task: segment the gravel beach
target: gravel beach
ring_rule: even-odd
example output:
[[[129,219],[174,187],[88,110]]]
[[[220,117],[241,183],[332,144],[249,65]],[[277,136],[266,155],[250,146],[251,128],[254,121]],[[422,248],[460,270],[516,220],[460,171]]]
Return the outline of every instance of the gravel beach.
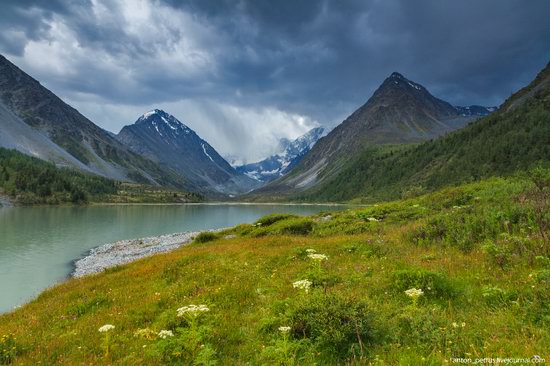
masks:
[[[80,277],[91,274],[100,272],[108,268],[118,265],[131,262],[144,257],[159,253],[170,251],[190,243],[200,232],[183,232],[152,237],[124,240],[117,241],[113,243],[109,243],[90,250],[86,256],[74,262],[75,269],[71,275],[73,277]],[[224,229],[208,230],[211,231],[219,231]]]

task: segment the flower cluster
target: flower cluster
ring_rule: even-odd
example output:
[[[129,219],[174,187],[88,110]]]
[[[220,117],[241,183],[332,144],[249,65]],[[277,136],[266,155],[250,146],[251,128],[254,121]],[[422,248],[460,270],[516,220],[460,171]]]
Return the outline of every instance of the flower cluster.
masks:
[[[407,290],[406,289],[405,294],[408,296],[414,299],[416,299],[423,295],[425,293],[420,289],[412,288]]]
[[[311,253],[313,254],[308,254],[308,258],[313,259],[311,260],[319,261],[328,260],[328,256],[327,256],[323,254],[319,254]]]
[[[107,332],[115,328],[115,326],[110,324],[106,324],[104,325],[97,330],[102,333]]]
[[[284,334],[287,333],[289,333],[291,329],[291,327],[287,326],[282,326],[278,328],[279,331]]]
[[[377,218],[373,217],[368,217],[367,220],[371,222],[378,222],[379,220]]]
[[[169,337],[173,337],[174,335],[172,331],[170,330],[161,330],[160,332],[159,330],[158,337],[164,339],[165,339]]]
[[[152,329],[148,328],[141,328],[143,329],[139,329],[134,332],[134,336],[137,337],[146,339],[151,340],[155,338],[156,334]]]
[[[309,288],[311,287],[312,283],[312,282],[306,279],[294,282],[293,283],[293,287],[296,288],[304,290],[306,293],[309,292]]]
[[[201,313],[204,312],[208,312],[210,309],[205,305],[189,305],[177,309],[177,316],[182,318],[185,314],[189,314],[193,316],[197,316]]]
[[[452,324],[453,328],[464,327],[467,325],[465,324],[467,323],[463,322],[459,325],[458,323],[454,322]]]
[[[314,249],[306,249],[306,251],[305,249],[306,253],[311,254],[316,253],[316,250]]]

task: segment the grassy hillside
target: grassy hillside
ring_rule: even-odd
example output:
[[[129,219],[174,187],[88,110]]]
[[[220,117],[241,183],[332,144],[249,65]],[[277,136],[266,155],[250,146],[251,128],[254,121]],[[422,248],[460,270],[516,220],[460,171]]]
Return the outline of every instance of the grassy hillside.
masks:
[[[94,175],[82,173],[72,169],[60,168],[51,163],[11,150],[0,148],[0,190],[12,198],[19,204],[51,204],[70,203],[79,204],[91,202],[169,202],[196,201],[202,198],[198,195],[189,193],[120,182]]]
[[[336,177],[323,183],[307,192],[293,197],[302,200],[338,201],[359,198],[366,200],[394,199],[409,194],[416,194],[441,188],[448,185],[454,185],[474,181],[491,176],[510,175],[518,171],[524,171],[537,164],[550,164],[550,88],[536,94],[521,105],[508,112],[498,112],[471,124],[465,128],[441,138],[406,148],[396,148],[384,146],[372,146],[363,151],[358,158],[349,162]]]
[[[452,188],[416,198],[305,218],[285,215],[267,216],[253,225],[242,225],[220,234],[202,234],[189,246],[81,279],[72,279],[41,294],[36,300],[11,313],[0,316],[0,360],[25,365],[48,364],[121,364],[282,365],[437,365],[449,362],[451,357],[542,357],[550,360],[550,301],[549,180],[547,171],[538,170],[533,182],[520,178],[494,179]]]

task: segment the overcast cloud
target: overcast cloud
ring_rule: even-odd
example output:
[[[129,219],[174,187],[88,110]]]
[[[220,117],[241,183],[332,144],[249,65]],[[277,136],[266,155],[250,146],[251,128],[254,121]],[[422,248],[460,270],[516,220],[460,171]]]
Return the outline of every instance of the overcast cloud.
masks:
[[[333,127],[367,100],[381,82],[394,70],[427,87],[433,94],[456,105],[498,105],[515,90],[529,82],[550,59],[550,2],[543,0],[384,1],[380,0],[309,1],[303,0],[195,0],[185,1],[123,0],[58,1],[2,0],[0,7],[0,52],[103,128],[117,133],[122,126],[133,123],[146,110],[161,108],[186,123],[224,155],[233,155],[250,162],[272,153],[280,137],[293,138],[318,125]]]

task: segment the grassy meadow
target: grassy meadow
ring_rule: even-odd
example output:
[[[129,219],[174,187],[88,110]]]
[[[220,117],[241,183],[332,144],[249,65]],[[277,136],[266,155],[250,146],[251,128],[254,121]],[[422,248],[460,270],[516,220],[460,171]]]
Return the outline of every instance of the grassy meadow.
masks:
[[[215,234],[202,234],[190,245],[170,253],[158,255],[81,279],[72,279],[42,293],[36,300],[0,318],[0,363],[28,365],[94,365],[105,364],[130,365],[192,364],[201,365],[431,365],[452,364],[451,358],[514,357],[531,358],[536,355],[550,361],[550,255],[547,171],[533,177],[496,178],[447,189],[419,197],[308,217],[274,215]]]

